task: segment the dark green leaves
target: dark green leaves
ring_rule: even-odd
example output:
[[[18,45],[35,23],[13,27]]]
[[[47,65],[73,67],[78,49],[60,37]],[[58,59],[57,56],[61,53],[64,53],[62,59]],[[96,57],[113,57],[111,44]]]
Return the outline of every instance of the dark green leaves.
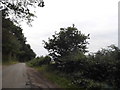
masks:
[[[41,2],[41,1],[37,0],[31,0],[33,1],[29,0],[22,0],[24,1],[18,0],[8,0],[10,1],[6,0],[4,0],[0,1],[0,3],[1,3],[6,7],[4,8],[6,9],[2,10],[4,15],[3,14],[4,18],[10,18],[10,20],[17,24],[19,24],[19,22],[24,21],[22,20],[27,21],[27,24],[31,25],[32,20],[33,22],[33,17],[35,17],[34,13],[36,12],[34,11],[35,12],[31,11],[30,7],[31,8],[34,8],[39,5],[39,2],[40,4]],[[42,0],[42,3],[43,4],[41,4],[40,5],[44,6],[44,2]]]
[[[26,44],[26,39],[23,34],[22,31],[22,29],[14,24],[11,20],[10,22],[10,19],[8,19],[2,18],[3,23],[2,24],[2,41],[3,57],[3,61],[13,60],[16,59],[20,61],[25,61],[33,59],[35,56],[35,54],[31,48],[29,44]]]
[[[45,46],[44,46],[49,52],[52,57],[53,55],[53,58],[56,58],[66,56],[74,52],[78,52],[79,51],[83,53],[87,52],[86,51],[86,45],[89,43],[86,41],[89,37],[90,36],[86,36],[83,34],[78,30],[76,29],[78,28],[73,27],[69,27],[67,28],[60,28],[60,32],[59,33],[55,33],[55,35],[53,35],[53,39],[49,39],[48,42],[46,42],[44,41]]]

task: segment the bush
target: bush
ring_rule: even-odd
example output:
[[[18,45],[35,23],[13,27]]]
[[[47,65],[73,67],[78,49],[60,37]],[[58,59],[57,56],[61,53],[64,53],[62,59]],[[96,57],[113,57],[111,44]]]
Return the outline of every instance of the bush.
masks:
[[[71,85],[75,84],[74,85],[80,88],[85,88],[89,89],[90,88],[94,88],[98,90],[99,89],[101,90],[103,88],[112,88],[110,89],[116,88],[120,88],[120,57],[119,59],[120,54],[120,50],[114,47],[115,48],[109,49],[103,49],[100,51],[99,51],[93,55],[90,55],[86,56],[83,54],[74,54],[69,56],[69,55],[65,57],[59,58],[54,64],[50,64],[51,58],[49,56],[36,58],[36,59],[30,62],[32,64],[30,65],[39,66],[46,64],[49,64],[49,69],[49,71],[53,72],[53,71],[57,72],[56,75],[59,75],[63,77],[66,77],[74,82],[70,83]]]
[[[90,73],[84,73],[84,76],[87,78],[97,81],[101,82],[105,82],[109,87],[116,88],[120,88],[119,84],[120,86],[120,60],[119,56],[120,54],[120,50],[116,47],[112,45],[112,47],[111,45],[108,49],[104,49],[100,50],[95,54],[88,57],[88,61],[92,61],[88,66],[87,71]]]
[[[97,82],[91,79],[80,78],[78,79],[74,79],[73,81],[73,85],[74,83],[77,87],[82,88],[86,88],[87,89],[94,88],[95,89],[96,87],[96,90],[101,90],[101,88],[104,88],[108,86],[103,83]]]
[[[28,62],[28,65],[31,66],[39,66],[43,65],[48,64],[50,63],[51,59],[49,56],[44,56],[46,57],[40,56],[42,57],[38,57]]]

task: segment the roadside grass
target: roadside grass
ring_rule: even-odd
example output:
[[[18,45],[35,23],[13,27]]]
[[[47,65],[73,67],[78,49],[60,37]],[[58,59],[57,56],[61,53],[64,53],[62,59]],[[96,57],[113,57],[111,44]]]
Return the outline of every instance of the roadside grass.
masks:
[[[40,72],[42,72],[45,77],[52,82],[58,85],[58,87],[63,88],[77,88],[75,85],[71,84],[73,82],[71,80],[66,77],[65,77],[58,75],[56,71],[49,70],[49,66],[47,65],[44,65],[40,66],[33,66],[35,67],[32,66],[34,68]],[[27,63],[28,66],[31,66],[31,65]]]
[[[3,60],[2,65],[10,65],[20,63],[16,60],[12,60],[14,61],[11,60],[9,61],[4,61]]]

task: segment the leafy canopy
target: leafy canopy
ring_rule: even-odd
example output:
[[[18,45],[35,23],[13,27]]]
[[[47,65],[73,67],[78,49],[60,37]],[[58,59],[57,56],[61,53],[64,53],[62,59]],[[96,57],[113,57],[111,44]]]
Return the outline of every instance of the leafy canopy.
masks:
[[[29,44],[26,44],[26,37],[24,37],[24,35],[22,31],[24,30],[20,29],[22,28],[17,26],[11,21],[9,20],[11,19],[6,19],[2,18],[3,23],[2,26],[2,45],[3,53],[2,51],[3,57],[3,61],[13,60],[13,59],[17,60],[16,59],[20,61],[24,61],[33,59],[36,55],[32,49],[31,48]]]
[[[63,57],[68,55],[80,52],[84,53],[88,51],[86,50],[87,48],[86,46],[88,43],[87,39],[89,39],[89,33],[87,36],[81,33],[81,31],[79,31],[73,24],[73,27],[63,28],[61,28],[59,33],[55,33],[55,35],[51,35],[54,37],[50,39],[49,37],[48,42],[44,41],[43,40],[44,44],[44,48],[47,49],[50,55],[50,57],[51,55],[53,59],[55,59],[59,57]]]
[[[34,8],[38,6],[39,7],[44,7],[44,1],[42,0],[0,0],[0,5],[4,5],[3,16],[7,18],[11,18],[9,19],[12,20],[14,23],[19,24],[20,21],[26,20],[27,22],[27,24],[31,25],[29,24],[33,21],[33,17],[35,17],[35,11],[32,11],[31,8],[33,8],[34,6]]]

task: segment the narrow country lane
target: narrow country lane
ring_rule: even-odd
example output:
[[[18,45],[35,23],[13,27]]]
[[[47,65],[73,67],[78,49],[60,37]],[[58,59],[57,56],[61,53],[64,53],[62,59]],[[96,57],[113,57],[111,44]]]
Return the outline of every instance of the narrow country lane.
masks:
[[[31,87],[26,83],[28,82],[28,78],[26,72],[26,67],[25,63],[20,63],[16,64],[4,67],[3,67],[2,71],[3,69],[2,76],[2,88],[24,88]]]
[[[43,74],[33,68],[26,66],[26,64],[24,63],[19,63],[17,64],[12,65],[8,66],[3,67],[5,66],[3,66],[2,71],[2,88],[58,88],[58,86],[50,81],[48,80],[47,79],[47,78],[43,76],[45,75],[41,75]]]

